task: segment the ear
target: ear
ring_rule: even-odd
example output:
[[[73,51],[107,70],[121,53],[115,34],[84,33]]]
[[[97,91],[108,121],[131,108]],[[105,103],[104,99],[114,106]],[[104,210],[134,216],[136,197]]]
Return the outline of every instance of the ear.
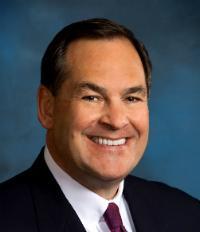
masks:
[[[38,118],[43,127],[47,129],[51,129],[53,126],[53,121],[54,103],[54,97],[48,88],[42,85],[41,85],[38,90]]]

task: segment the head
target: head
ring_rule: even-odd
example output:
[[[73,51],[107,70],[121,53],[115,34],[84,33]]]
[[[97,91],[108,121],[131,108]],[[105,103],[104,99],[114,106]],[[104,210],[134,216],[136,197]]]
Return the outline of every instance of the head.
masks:
[[[116,185],[134,168],[142,156],[146,146],[148,137],[148,101],[150,82],[151,64],[145,48],[127,28],[105,19],[92,19],[71,24],[58,33],[48,47],[42,60],[41,77],[41,85],[38,96],[38,113],[40,122],[47,130],[47,144],[51,154],[60,167],[83,185],[98,193],[107,186]]]

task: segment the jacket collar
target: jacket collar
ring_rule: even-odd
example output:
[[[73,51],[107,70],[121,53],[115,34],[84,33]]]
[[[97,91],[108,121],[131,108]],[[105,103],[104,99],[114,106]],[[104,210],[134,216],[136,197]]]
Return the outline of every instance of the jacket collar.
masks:
[[[76,213],[66,199],[59,186],[53,177],[45,163],[43,153],[43,148],[38,157],[32,166],[29,170],[29,174],[31,179],[30,186],[33,200],[36,213],[37,222],[39,231],[57,232],[76,231],[85,232],[84,228]]]
[[[154,210],[154,204],[156,204],[147,193],[147,188],[148,188],[145,180],[132,176],[128,176],[125,180],[125,182],[124,195],[127,202],[128,203],[132,218],[137,232],[147,232],[145,231],[151,232],[160,231],[158,227],[159,223],[159,222],[155,215],[157,215],[157,214]]]

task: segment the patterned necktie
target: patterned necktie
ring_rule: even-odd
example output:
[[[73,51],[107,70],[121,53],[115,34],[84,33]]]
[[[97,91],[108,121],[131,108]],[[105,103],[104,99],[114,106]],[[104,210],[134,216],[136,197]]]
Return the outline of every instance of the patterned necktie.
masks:
[[[127,232],[123,225],[119,210],[118,206],[114,203],[109,203],[108,207],[105,212],[104,215],[103,215],[106,222],[111,232]]]

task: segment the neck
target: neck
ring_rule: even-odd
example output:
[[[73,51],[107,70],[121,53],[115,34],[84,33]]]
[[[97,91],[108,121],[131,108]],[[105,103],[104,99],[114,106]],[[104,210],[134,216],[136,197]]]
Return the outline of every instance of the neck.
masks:
[[[107,200],[109,200],[113,199],[116,195],[118,191],[121,180],[115,181],[101,181],[94,179],[92,181],[92,178],[88,179],[85,180],[87,181],[83,181],[83,182],[75,178],[68,173],[69,175],[82,185],[89,189],[90,190],[97,194],[103,198]]]

